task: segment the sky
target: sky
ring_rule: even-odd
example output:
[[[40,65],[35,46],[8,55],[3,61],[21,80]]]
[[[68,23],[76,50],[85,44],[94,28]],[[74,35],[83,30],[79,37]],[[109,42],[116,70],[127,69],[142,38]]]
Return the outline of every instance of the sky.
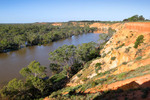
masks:
[[[111,21],[119,21],[137,14],[139,15],[143,15],[145,18],[150,19],[150,0],[0,0],[0,23],[25,23],[44,22],[64,22],[74,20],[92,20]]]

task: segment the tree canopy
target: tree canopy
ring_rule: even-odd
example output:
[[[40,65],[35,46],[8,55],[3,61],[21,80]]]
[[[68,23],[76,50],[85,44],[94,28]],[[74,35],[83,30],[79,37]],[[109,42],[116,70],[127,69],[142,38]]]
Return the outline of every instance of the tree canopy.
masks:
[[[95,28],[89,28],[89,26],[87,25],[83,27],[81,27],[77,24],[78,25],[74,25],[67,23],[63,23],[62,26],[53,26],[52,24],[48,23],[46,24],[0,24],[0,52],[4,52],[10,50],[15,50],[20,48],[24,46],[39,45],[48,43],[54,41],[64,38],[71,37],[72,35],[76,35],[86,33],[91,32],[95,30]]]
[[[145,21],[146,20],[143,16],[143,15],[138,16],[140,15],[135,15],[133,16],[123,20],[124,21],[128,21],[132,22],[139,21]]]

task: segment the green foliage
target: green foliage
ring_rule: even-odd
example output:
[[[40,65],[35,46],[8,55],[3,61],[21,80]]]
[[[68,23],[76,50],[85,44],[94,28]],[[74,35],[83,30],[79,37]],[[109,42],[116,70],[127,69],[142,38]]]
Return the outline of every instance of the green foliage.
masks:
[[[138,48],[138,47],[142,42],[143,44],[144,38],[144,36],[143,35],[139,35],[141,36],[137,36],[139,37],[137,38],[135,43],[134,48]]]
[[[55,74],[59,72],[60,70],[60,65],[54,63],[50,63],[50,65],[49,66],[51,71]]]
[[[79,77],[83,74],[77,74],[77,77]]]
[[[145,19],[142,15],[138,16],[140,15],[135,15],[127,19],[122,20],[124,21],[128,21],[132,22],[139,21],[145,21]]]
[[[115,57],[111,57],[111,60],[115,60],[117,58]]]
[[[135,59],[138,60],[142,59],[142,56],[140,56]]]
[[[128,53],[130,51],[131,47],[129,47],[125,49],[125,53]]]
[[[110,26],[108,29],[108,36],[112,37],[111,36],[116,32],[116,30],[111,28]]]
[[[89,79],[85,77],[85,78],[82,79],[82,81],[87,81]]]
[[[124,65],[125,65],[128,63],[126,62],[121,63]]]
[[[98,72],[101,68],[102,63],[101,65],[101,63],[97,63],[95,66],[95,70],[97,74]]]
[[[82,58],[80,59],[84,62],[86,62],[93,59],[94,58],[98,57],[99,55],[99,51],[100,50],[96,49],[96,43],[92,42],[88,42],[90,43],[83,43],[82,45],[78,45],[77,49],[77,53],[79,57],[77,58]]]
[[[78,45],[77,47],[73,45],[64,45],[61,47],[60,47],[52,52],[49,53],[50,56],[49,59],[52,63],[53,61],[53,65],[60,65],[62,67],[66,66],[64,70],[66,70],[66,73],[65,73],[68,78],[69,78],[73,75],[77,73],[78,71],[82,69],[82,65],[86,62],[88,62],[88,61],[99,56],[99,51],[96,47],[96,43],[92,42],[88,43],[85,43],[81,45]],[[51,68],[54,68],[54,66],[51,66]]]
[[[75,62],[76,58],[76,54],[75,56],[76,52],[76,47],[73,45],[62,45],[64,46],[60,47],[52,52],[49,53],[49,57],[50,55],[49,60],[53,62],[57,62],[57,64],[65,63],[63,64],[66,65],[71,65]]]
[[[125,78],[126,73],[121,73],[118,75],[117,76],[118,79],[123,79],[124,76]]]
[[[14,79],[10,81],[7,86],[3,87],[0,92],[2,97],[7,97],[9,99],[13,99],[18,100],[26,98],[28,99],[28,95],[29,97],[28,93],[25,93],[25,92],[28,87],[26,87],[24,83],[23,82],[23,81],[15,79]],[[23,96],[24,94],[24,98]],[[23,92],[20,92],[21,91]]]
[[[88,68],[92,62],[93,61],[89,61],[85,63],[87,64],[84,65],[84,68]]]
[[[45,69],[46,71],[46,67],[40,65],[40,63],[36,61],[32,61],[26,68],[22,68],[20,71],[20,74],[25,77],[33,77],[31,76],[37,77],[41,77],[42,78],[46,76],[45,71],[46,73]]]
[[[102,40],[105,42],[106,42],[108,38],[108,34],[100,34],[99,37],[99,41]]]
[[[61,72],[61,73],[53,75],[54,76],[50,77],[50,82],[51,80],[52,84],[60,83],[62,81],[66,79],[66,74],[65,76],[63,72]]]
[[[125,44],[124,43],[119,46],[114,49],[117,49],[122,48]]]
[[[32,61],[26,68],[22,68],[20,72],[25,78],[23,81],[21,80],[14,79],[9,82],[6,86],[2,88],[1,93],[2,96],[4,97],[8,97],[10,99],[20,100],[24,100],[29,99],[29,100],[34,98],[35,99],[40,97],[40,98],[46,95],[47,95],[48,91],[50,92],[50,83],[51,85],[50,81],[46,80],[44,80],[45,75],[46,77],[45,71],[45,67],[41,66],[39,62],[36,61]],[[44,92],[45,91],[47,92]]]
[[[73,35],[77,35],[90,32],[92,32],[96,29],[90,28],[88,26],[82,27],[81,28],[78,24],[76,25],[75,26],[68,23],[65,23],[61,26],[54,26],[49,23],[45,24],[1,24],[0,27],[0,52],[4,52],[10,50],[15,50],[20,48],[24,46],[36,45],[40,44],[44,44],[64,38],[71,37]]]
[[[106,53],[103,53],[102,57],[103,59],[106,55]]]

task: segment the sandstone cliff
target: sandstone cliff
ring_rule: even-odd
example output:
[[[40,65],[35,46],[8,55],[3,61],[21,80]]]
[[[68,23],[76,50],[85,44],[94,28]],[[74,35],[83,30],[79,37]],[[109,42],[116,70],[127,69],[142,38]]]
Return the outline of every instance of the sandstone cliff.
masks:
[[[75,92],[75,93],[84,95],[89,94],[97,95],[102,94],[100,93],[105,94],[105,92],[105,91],[122,89],[122,90],[127,91],[129,92],[115,92],[114,96],[118,98],[120,99],[118,100],[124,100],[124,98],[137,99],[143,100],[144,96],[146,95],[147,100],[149,100],[150,98],[149,88],[150,86],[150,54],[150,22],[130,22],[126,23],[117,23],[113,24],[95,23],[91,24],[90,27],[94,27],[98,28],[98,32],[100,32],[107,33],[107,29],[111,27],[111,28],[116,30],[116,32],[109,40],[104,47],[100,52],[101,57],[98,58],[89,62],[91,64],[88,64],[80,71],[69,80],[71,81],[67,83],[66,88],[66,89],[58,91],[63,95],[66,95],[70,93],[68,89],[73,88]],[[135,43],[140,35],[144,36],[143,42],[140,43],[137,48],[134,47]],[[103,95],[103,98],[109,99],[111,98],[113,93],[109,92],[111,93],[106,93],[107,95]],[[100,68],[97,72],[95,68],[95,67],[98,62],[100,64]],[[145,92],[141,92],[140,88],[146,88]],[[129,91],[130,89],[134,89],[133,91]],[[98,97],[96,100],[101,98]]]
[[[85,77],[89,79],[93,78],[93,77],[102,72],[104,72],[114,68],[117,68],[115,72],[112,74],[117,74],[128,71],[136,69],[136,68],[150,64],[150,23],[148,22],[140,22],[142,23],[136,22],[132,22],[128,23],[119,23],[108,25],[110,24],[95,23],[90,26],[91,27],[97,27],[98,29],[102,28],[106,28],[110,27],[117,30],[117,31],[106,44],[102,51],[101,49],[100,55],[105,57],[97,59],[93,61],[92,62],[88,68],[82,70],[77,74],[81,74],[82,72],[82,76],[79,78],[75,75],[67,85],[70,86],[75,86],[81,84],[83,84],[82,78]],[[139,35],[143,35],[144,37],[144,41],[138,48],[134,48],[134,44],[136,40]],[[101,63],[101,71],[100,69],[97,74],[95,71],[95,67],[96,63]],[[139,60],[134,60],[138,57],[142,59]],[[116,59],[112,60],[113,56]]]

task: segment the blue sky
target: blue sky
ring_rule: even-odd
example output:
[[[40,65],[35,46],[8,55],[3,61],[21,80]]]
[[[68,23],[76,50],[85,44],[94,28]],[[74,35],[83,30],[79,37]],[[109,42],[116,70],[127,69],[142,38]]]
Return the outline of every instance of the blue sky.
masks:
[[[142,15],[146,18],[150,19],[150,0],[0,0],[0,23],[23,23],[42,22],[61,22],[73,20],[103,20],[101,21],[108,20],[113,21],[122,20],[135,14]]]

